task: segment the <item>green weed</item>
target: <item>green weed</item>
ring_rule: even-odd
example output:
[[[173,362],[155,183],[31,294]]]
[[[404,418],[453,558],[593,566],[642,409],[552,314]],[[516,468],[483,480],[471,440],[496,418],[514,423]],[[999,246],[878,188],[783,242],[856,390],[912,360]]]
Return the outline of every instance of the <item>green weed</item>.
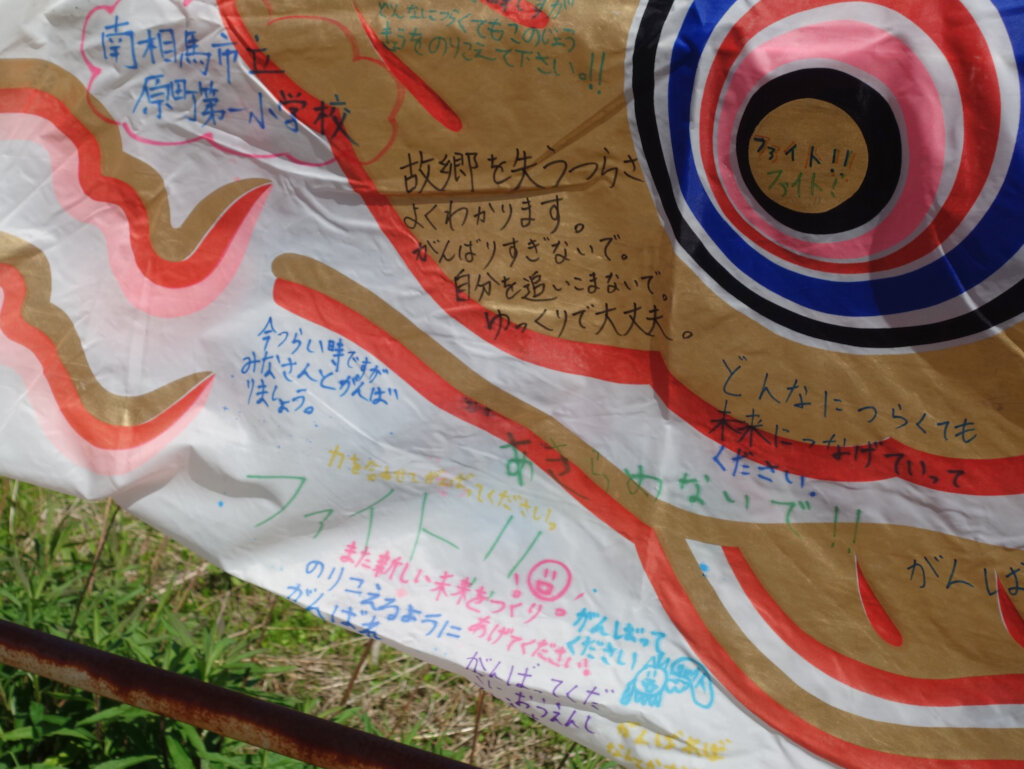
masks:
[[[232,690],[239,691],[411,745],[494,769],[605,769],[615,764],[566,740],[478,691],[463,679],[317,619],[290,604],[210,566],[158,532],[107,503],[92,503],[0,478],[0,618]],[[56,767],[75,769],[298,769],[303,763],[11,668],[0,665],[0,769]]]

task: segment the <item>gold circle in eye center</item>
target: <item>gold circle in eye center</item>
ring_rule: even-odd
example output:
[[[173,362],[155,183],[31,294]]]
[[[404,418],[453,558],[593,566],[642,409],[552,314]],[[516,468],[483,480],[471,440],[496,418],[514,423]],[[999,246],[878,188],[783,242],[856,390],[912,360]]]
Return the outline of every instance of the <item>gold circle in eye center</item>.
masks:
[[[861,129],[845,111],[830,102],[812,98],[799,98],[782,104],[765,115],[755,128],[747,149],[750,168],[754,181],[762,193],[778,204],[798,213],[824,213],[849,200],[862,185],[868,168],[868,148]]]

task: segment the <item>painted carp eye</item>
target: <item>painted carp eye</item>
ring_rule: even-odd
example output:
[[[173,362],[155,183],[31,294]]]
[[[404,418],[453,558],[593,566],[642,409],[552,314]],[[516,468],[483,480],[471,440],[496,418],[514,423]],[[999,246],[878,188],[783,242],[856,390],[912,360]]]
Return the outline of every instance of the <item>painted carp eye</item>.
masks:
[[[866,83],[837,69],[811,68],[780,75],[756,89],[743,110],[736,136],[736,158],[747,199],[782,226],[803,234],[832,234],[855,230],[882,215],[893,197],[900,179],[902,166],[902,141],[896,117],[884,97]]]
[[[870,4],[812,3],[797,10],[786,0],[763,0],[752,7],[724,0],[703,3],[648,3],[643,8],[630,63],[634,129],[679,256],[730,304],[770,328],[822,347],[858,350],[942,347],[998,332],[1017,319],[1024,304],[1024,228],[1018,226],[1019,193],[1003,181],[1024,171],[1024,155],[1016,152],[1020,114],[1019,35],[991,34],[989,19],[971,4],[952,3],[940,19],[907,2]]]

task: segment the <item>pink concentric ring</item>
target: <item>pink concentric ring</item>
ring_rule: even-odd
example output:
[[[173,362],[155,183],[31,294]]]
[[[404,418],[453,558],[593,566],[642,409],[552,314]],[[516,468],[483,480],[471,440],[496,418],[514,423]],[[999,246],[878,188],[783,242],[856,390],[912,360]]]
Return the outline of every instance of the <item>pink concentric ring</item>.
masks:
[[[732,76],[717,113],[716,138],[716,165],[721,171],[721,183],[740,216],[781,247],[772,251],[787,261],[796,253],[819,259],[861,261],[894,249],[909,238],[927,217],[939,191],[944,159],[946,123],[939,94],[929,73],[906,43],[875,26],[855,21],[832,21],[802,27],[776,37],[744,57]],[[905,150],[909,156],[897,202],[878,224],[866,233],[830,242],[813,242],[784,232],[765,216],[744,191],[734,169],[728,166],[737,124],[749,97],[766,77],[795,61],[797,52],[800,59],[818,59],[814,66],[826,66],[830,60],[871,76],[886,86],[896,103],[898,117],[905,127]],[[873,267],[869,264],[861,264],[865,272]]]

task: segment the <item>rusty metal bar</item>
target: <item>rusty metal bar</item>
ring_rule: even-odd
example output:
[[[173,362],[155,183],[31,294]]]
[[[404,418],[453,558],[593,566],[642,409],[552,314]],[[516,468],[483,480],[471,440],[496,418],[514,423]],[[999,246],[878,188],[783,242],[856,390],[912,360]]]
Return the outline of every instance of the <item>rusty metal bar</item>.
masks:
[[[200,681],[0,620],[0,662],[44,677],[276,752],[327,769],[404,769],[411,766],[427,769],[473,769],[468,764],[395,742]]]

